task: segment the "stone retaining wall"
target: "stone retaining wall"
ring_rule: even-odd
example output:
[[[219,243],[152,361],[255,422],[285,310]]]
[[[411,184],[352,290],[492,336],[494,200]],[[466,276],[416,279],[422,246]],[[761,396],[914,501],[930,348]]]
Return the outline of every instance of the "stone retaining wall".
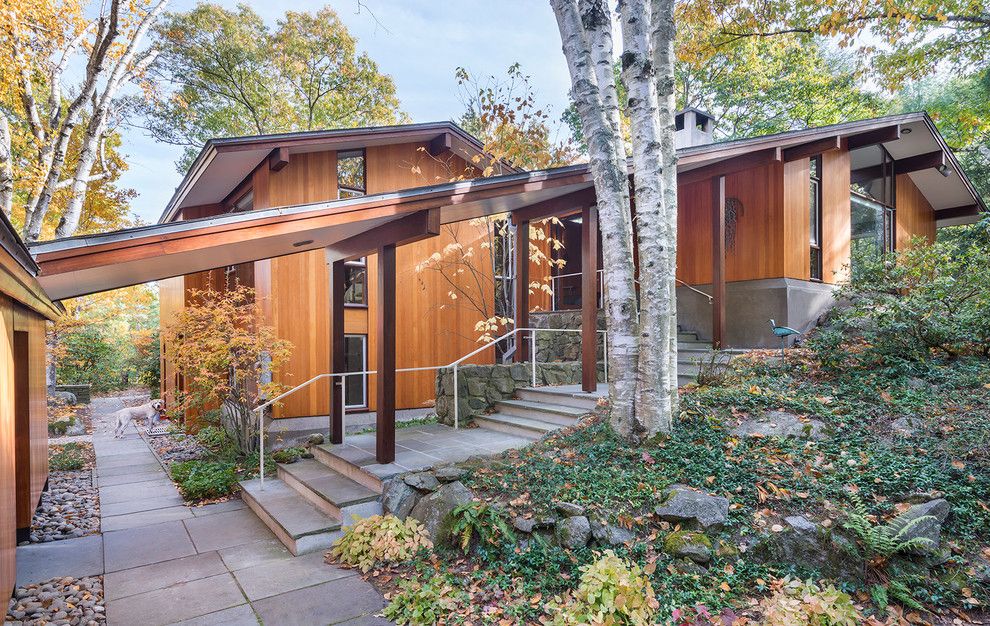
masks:
[[[538,360],[542,362],[581,361],[581,339],[582,333],[573,332],[563,333],[547,333],[536,333],[536,347]],[[534,328],[561,329],[580,329],[582,325],[581,310],[572,311],[542,312],[530,313],[530,325]],[[603,311],[598,310],[598,329],[605,330],[605,325]],[[598,359],[603,360],[603,343],[600,336],[599,342]]]
[[[458,368],[458,385],[459,419],[462,426],[475,416],[487,412],[498,401],[512,398],[517,388],[532,386],[532,369],[529,363],[491,365],[468,365]],[[537,386],[552,385],[579,384],[581,380],[581,362],[563,362],[543,363],[537,364]],[[453,370],[440,370],[436,378],[436,414],[440,423],[454,425],[453,397]],[[601,361],[598,365],[598,381],[604,381],[604,368]]]

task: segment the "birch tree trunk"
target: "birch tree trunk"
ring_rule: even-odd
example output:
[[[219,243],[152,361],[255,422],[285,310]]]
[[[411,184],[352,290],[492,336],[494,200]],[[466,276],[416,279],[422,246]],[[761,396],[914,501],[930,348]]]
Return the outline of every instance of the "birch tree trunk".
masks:
[[[11,141],[9,122],[5,114],[0,111],[0,210],[9,218],[12,212],[13,196],[13,175]]]
[[[586,9],[582,14],[576,0],[549,0],[557,20],[572,85],[571,93],[580,117],[589,152],[590,166],[596,189],[604,266],[605,302],[609,352],[610,422],[619,435],[631,440],[639,439],[644,430],[636,419],[636,367],[638,359],[638,309],[635,288],[631,233],[632,229],[626,166],[618,128],[618,99],[610,94],[615,90],[610,70],[607,85],[599,84],[592,52],[610,59],[612,49],[610,15],[605,0],[590,0],[584,3]]]

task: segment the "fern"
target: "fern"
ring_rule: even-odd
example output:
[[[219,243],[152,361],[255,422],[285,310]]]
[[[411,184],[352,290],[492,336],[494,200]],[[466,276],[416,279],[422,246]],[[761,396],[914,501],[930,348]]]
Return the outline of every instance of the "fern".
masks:
[[[470,550],[472,540],[477,537],[479,541],[487,543],[495,543],[501,537],[514,539],[514,534],[506,523],[505,518],[500,509],[481,502],[473,501],[457,507],[452,513],[453,521],[451,528],[451,534],[465,554]]]
[[[886,610],[889,604],[888,589],[886,585],[877,584],[870,587],[870,595],[874,603],[880,610]]]
[[[888,582],[887,587],[889,595],[905,606],[917,610],[922,610],[923,606],[915,597],[913,590],[903,581],[896,579]]]

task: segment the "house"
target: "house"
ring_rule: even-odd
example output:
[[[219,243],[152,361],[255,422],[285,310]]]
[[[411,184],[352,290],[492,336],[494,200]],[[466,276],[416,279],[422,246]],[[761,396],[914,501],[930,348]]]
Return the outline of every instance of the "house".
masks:
[[[190,289],[241,283],[254,286],[272,325],[296,346],[290,364],[276,375],[289,388],[330,372],[364,371],[370,374],[347,377],[346,390],[322,380],[291,393],[274,412],[275,419],[300,420],[300,430],[332,424],[335,440],[342,437],[343,411],[377,410],[383,438],[397,409],[429,405],[436,396],[436,370],[476,351],[464,364],[528,359],[529,331],[515,332],[509,341],[478,351],[478,311],[448,295],[473,289],[488,310],[514,318],[516,328],[528,329],[542,310],[582,310],[578,324],[587,328],[596,321],[600,265],[593,184],[587,163],[527,173],[506,168],[487,178],[472,178],[476,164],[485,162],[481,145],[454,124],[446,122],[224,139],[209,142],[190,169],[156,225],[41,244],[31,248],[42,269],[40,284],[56,299],[153,280],[161,281],[162,319],[185,304]],[[902,249],[916,236],[932,239],[938,227],[975,221],[984,206],[930,118],[923,111],[728,142],[712,142],[712,120],[693,108],[678,114],[678,315],[681,328],[718,347],[775,346],[767,320],[807,330],[831,304],[834,286],[845,278],[854,248]],[[530,262],[527,226],[552,217],[560,221],[545,227],[564,247],[547,253],[566,262],[562,267]],[[471,248],[477,272],[437,272],[416,267],[452,248]],[[582,333],[583,387],[595,388],[599,333]],[[507,214],[512,226],[495,239],[483,217]],[[167,396],[182,385],[181,375],[163,362],[163,390]],[[553,295],[522,288],[544,279],[554,286]],[[378,456],[384,464],[395,452],[385,440]],[[495,291],[513,295],[498,302]]]
[[[29,532],[33,515],[48,479],[48,427],[46,393],[46,320],[54,320],[62,310],[48,298],[36,279],[37,266],[4,214],[0,211],[0,598],[7,600],[15,583],[15,551],[17,543]]]

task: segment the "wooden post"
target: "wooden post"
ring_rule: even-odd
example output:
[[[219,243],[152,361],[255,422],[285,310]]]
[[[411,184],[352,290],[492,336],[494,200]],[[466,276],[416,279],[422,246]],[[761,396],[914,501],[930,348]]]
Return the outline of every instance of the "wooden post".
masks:
[[[598,344],[597,333],[598,299],[597,295],[598,225],[597,207],[592,205],[582,208],[582,235],[581,260],[582,266],[581,289],[582,323],[582,391],[593,392],[597,389],[597,354]]]
[[[529,221],[521,221],[516,224],[515,257],[515,328],[529,328],[529,268],[530,264],[529,255],[529,235],[530,225]],[[518,332],[515,337],[515,343],[514,362],[525,362],[529,356],[529,344],[526,337]]]
[[[344,311],[344,294],[345,290],[344,261],[339,260],[329,264],[330,326],[329,364],[331,373],[341,373],[345,371]],[[341,378],[332,378],[330,382],[330,405],[329,409],[330,421],[330,442],[336,444],[343,444],[344,434],[344,418],[342,404],[344,389]]]
[[[395,302],[396,284],[395,274],[396,258],[396,244],[389,244],[378,248],[378,307],[376,319],[376,326],[378,338],[377,359],[376,457],[379,464],[392,463],[395,459],[395,414],[396,366],[395,356],[396,340],[396,306]]]
[[[712,284],[713,294],[712,311],[713,349],[722,349],[724,340],[726,287],[725,276],[725,211],[726,197],[724,176],[718,176],[712,179]]]

